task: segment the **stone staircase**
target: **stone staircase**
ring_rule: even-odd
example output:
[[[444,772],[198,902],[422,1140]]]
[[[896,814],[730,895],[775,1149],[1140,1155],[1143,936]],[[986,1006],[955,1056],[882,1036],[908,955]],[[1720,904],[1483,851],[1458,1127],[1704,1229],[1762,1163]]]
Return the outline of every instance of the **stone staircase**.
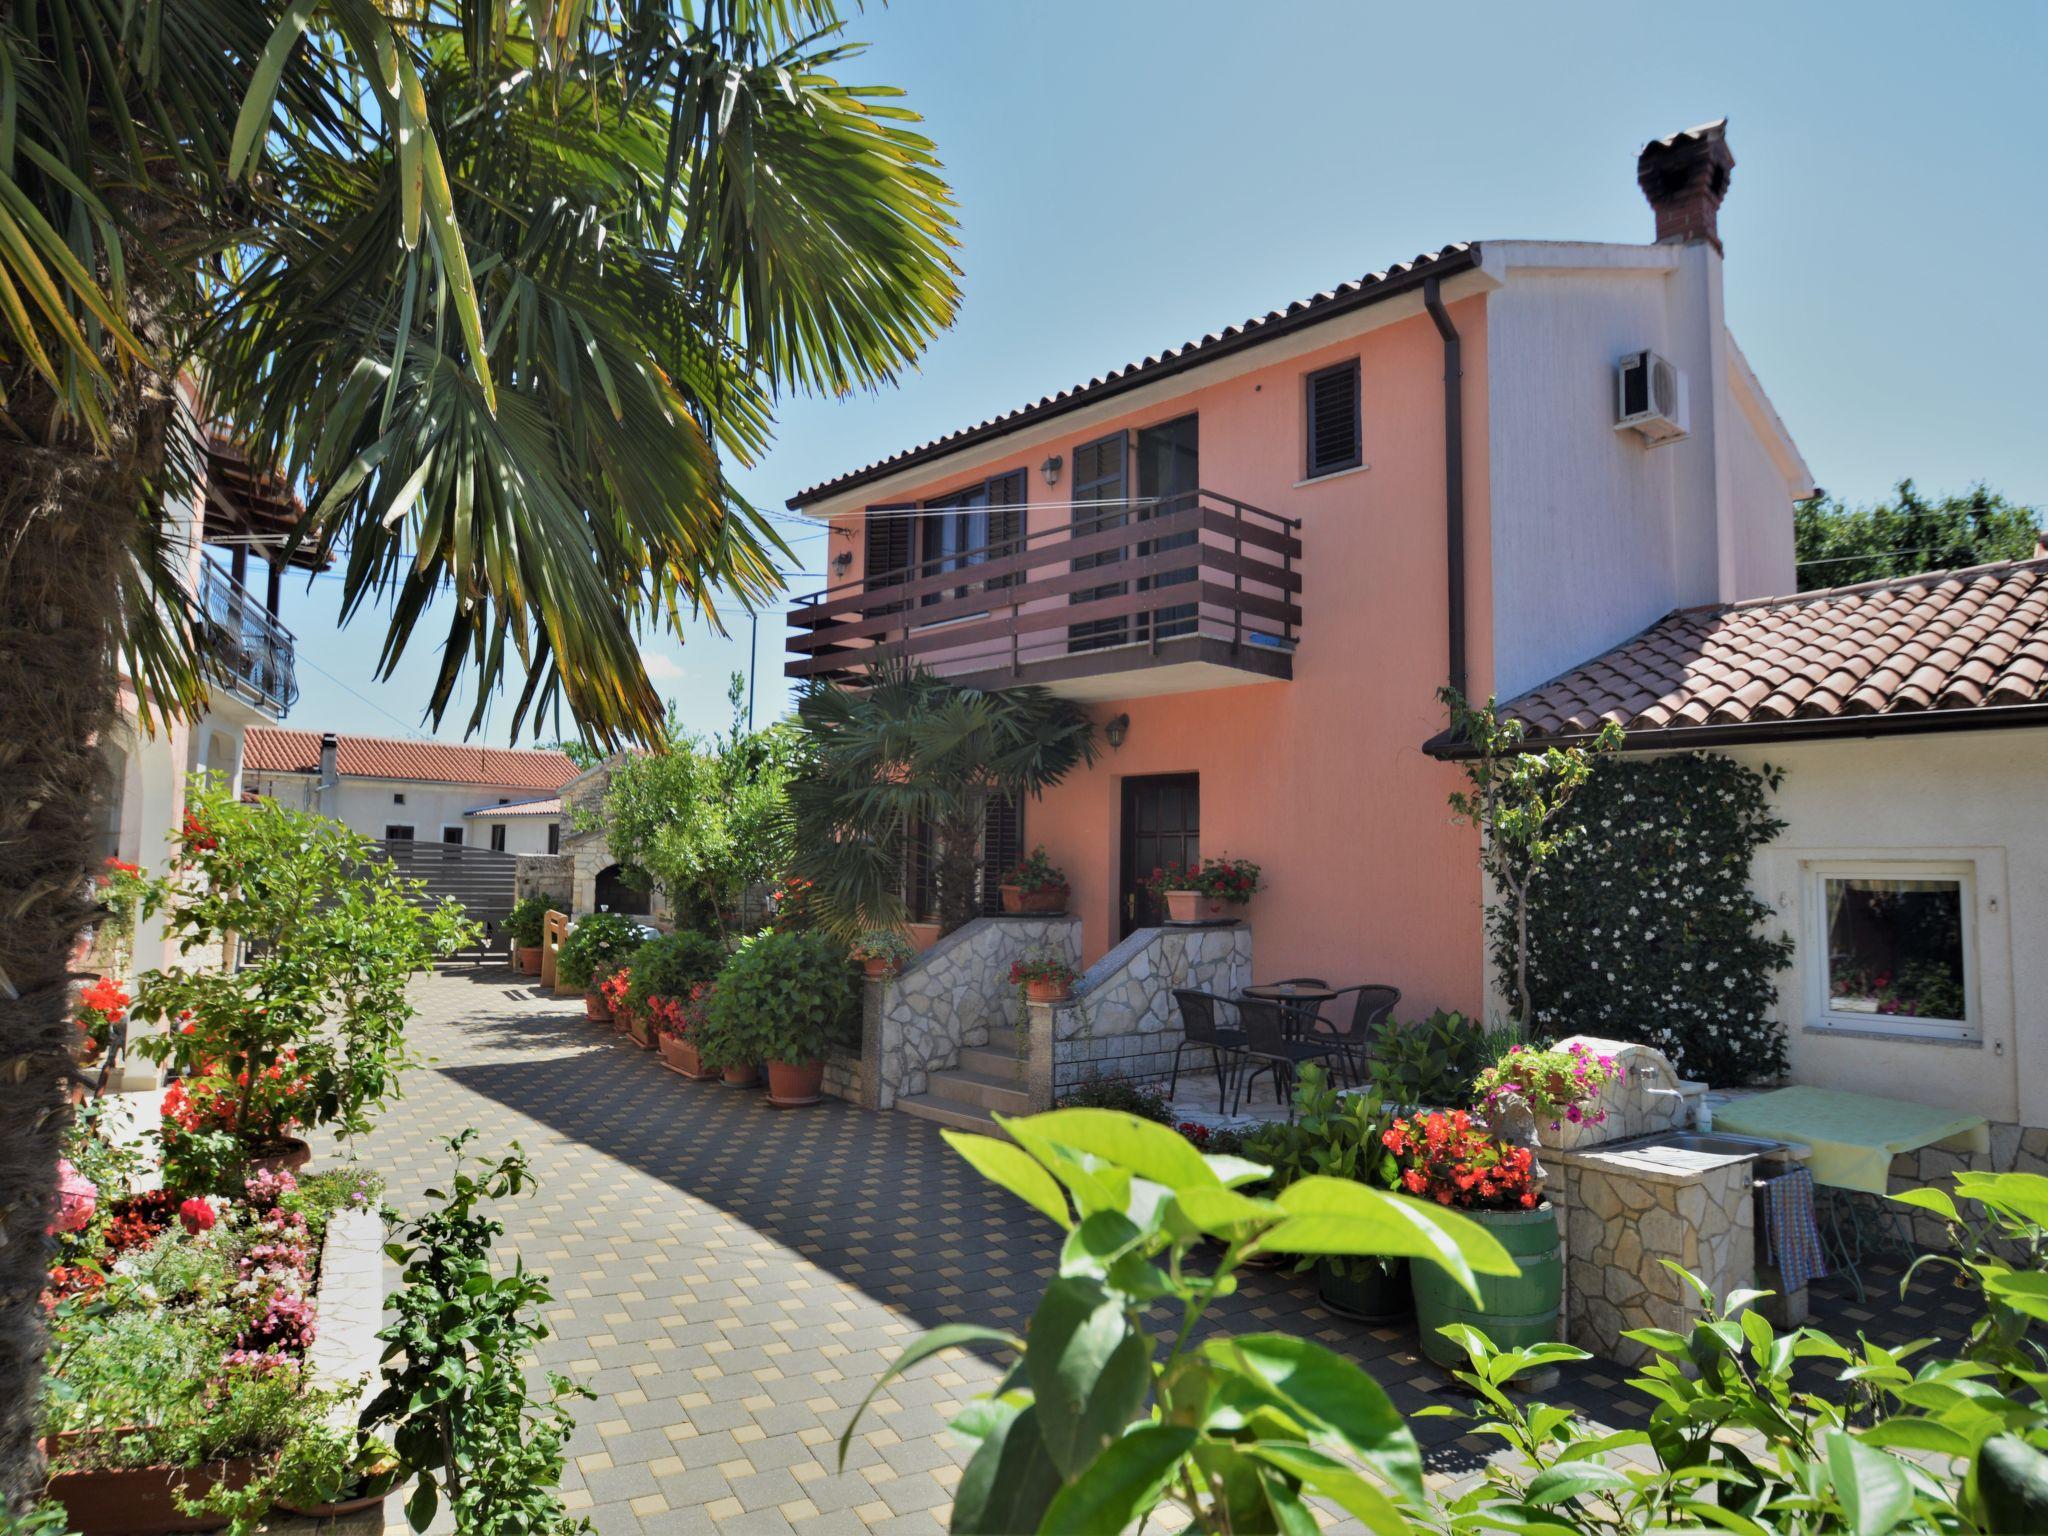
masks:
[[[990,1110],[1012,1115],[1028,1114],[1031,1107],[1022,1079],[1024,1040],[1021,1029],[1011,1028],[993,1030],[987,1045],[962,1049],[957,1067],[930,1073],[926,1093],[896,1098],[895,1109],[959,1129],[994,1132]]]

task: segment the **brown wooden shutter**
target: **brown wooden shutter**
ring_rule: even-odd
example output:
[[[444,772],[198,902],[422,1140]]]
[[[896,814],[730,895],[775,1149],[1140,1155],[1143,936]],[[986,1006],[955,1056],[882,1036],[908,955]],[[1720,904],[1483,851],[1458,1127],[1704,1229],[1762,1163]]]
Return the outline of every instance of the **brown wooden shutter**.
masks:
[[[1026,510],[1026,474],[1020,470],[990,479],[988,487],[988,559],[995,560],[1021,551],[1024,546]],[[1006,588],[1022,583],[1022,572],[992,577],[984,585],[990,589]]]
[[[898,585],[908,579],[912,555],[912,542],[917,520],[913,506],[878,507],[867,508],[863,572],[865,585],[871,589]],[[894,606],[873,610],[878,613],[895,612]]]
[[[1311,478],[1358,466],[1362,461],[1359,363],[1355,360],[1309,374],[1306,383],[1306,476]]]
[[[996,795],[988,804],[984,831],[981,878],[981,909],[984,915],[1000,915],[1002,908],[1000,888],[1003,876],[1020,862],[1023,856],[1023,818],[1021,805],[1010,797]]]

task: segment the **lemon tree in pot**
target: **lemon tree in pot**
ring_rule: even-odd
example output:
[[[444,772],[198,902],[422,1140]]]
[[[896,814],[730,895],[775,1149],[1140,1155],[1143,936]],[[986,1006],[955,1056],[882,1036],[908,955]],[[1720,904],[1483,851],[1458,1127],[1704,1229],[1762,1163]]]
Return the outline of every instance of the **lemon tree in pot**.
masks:
[[[767,1066],[771,1102],[781,1108],[814,1103],[820,1098],[825,1058],[835,1043],[849,1036],[859,1003],[853,968],[842,945],[825,933],[768,932],[746,939],[720,974],[701,1032],[700,1049],[707,1064],[719,1067],[730,1084],[749,1082],[756,1063]]]

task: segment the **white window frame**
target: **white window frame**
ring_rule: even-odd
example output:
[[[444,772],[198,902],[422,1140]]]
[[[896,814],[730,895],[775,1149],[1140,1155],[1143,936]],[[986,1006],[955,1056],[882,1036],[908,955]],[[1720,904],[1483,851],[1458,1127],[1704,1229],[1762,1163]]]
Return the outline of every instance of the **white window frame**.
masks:
[[[1833,860],[1809,862],[1805,867],[1807,923],[1806,1021],[1809,1028],[1830,1032],[1894,1035],[1904,1038],[1977,1043],[1983,1036],[1976,947],[1976,864],[1972,861]],[[1826,888],[1827,881],[1860,878],[1956,882],[1959,895],[1965,1017],[1962,1022],[1903,1015],[1837,1009],[1832,1005]]]

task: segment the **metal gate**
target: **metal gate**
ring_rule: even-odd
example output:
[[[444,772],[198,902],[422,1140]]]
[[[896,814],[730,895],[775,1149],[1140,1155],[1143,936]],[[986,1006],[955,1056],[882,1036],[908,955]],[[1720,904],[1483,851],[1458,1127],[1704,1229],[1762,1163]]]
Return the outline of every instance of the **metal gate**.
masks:
[[[438,905],[445,897],[461,903],[470,919],[484,926],[486,949],[498,947],[504,920],[509,914],[516,898],[516,856],[482,847],[402,839],[379,840],[377,847],[402,877],[425,883],[421,896],[424,906]]]

